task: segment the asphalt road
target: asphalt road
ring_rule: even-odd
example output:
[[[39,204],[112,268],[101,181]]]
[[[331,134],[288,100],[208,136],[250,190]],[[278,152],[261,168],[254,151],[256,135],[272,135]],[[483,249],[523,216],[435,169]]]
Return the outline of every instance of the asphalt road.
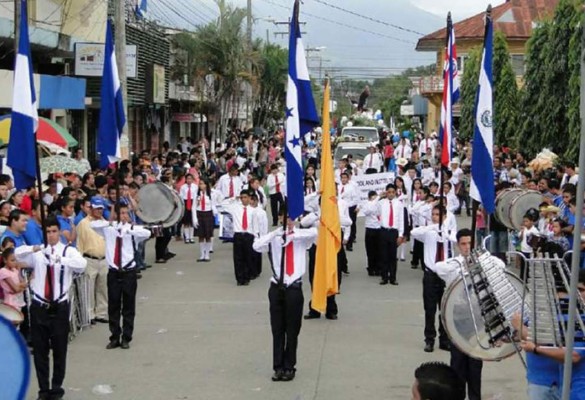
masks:
[[[349,255],[350,276],[344,278],[338,302],[340,308],[339,321],[330,321],[325,319],[304,321],[299,340],[297,375],[293,382],[271,382],[271,341],[267,293],[269,284],[268,261],[264,259],[264,273],[248,287],[236,287],[233,273],[232,246],[216,241],[212,263],[196,263],[199,245],[172,241],[171,248],[178,256],[165,265],[154,264],[139,282],[135,334],[131,349],[105,350],[109,334],[107,325],[101,324],[88,328],[70,343],[65,384],[67,399],[156,400],[184,399],[237,400],[410,399],[414,369],[422,362],[433,360],[449,361],[448,353],[437,349],[432,354],[424,353],[422,290],[422,271],[410,269],[408,261],[400,263],[398,273],[399,286],[379,286],[377,278],[366,276],[363,223],[359,220],[358,241]],[[484,364],[483,394],[485,399],[525,399],[525,371],[519,359],[514,357],[505,361]],[[33,371],[28,399],[35,399],[37,387]],[[153,261],[153,241],[148,244],[148,260]],[[306,304],[310,296],[309,284],[304,285]],[[469,219],[458,222],[469,226]]]

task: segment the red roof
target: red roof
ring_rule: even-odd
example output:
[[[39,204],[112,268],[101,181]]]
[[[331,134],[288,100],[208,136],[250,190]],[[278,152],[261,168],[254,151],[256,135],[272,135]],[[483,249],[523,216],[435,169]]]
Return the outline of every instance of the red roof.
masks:
[[[559,0],[508,0],[503,4],[492,9],[492,15],[495,29],[503,32],[509,40],[526,40],[530,38],[532,31],[534,22],[544,19],[552,16]],[[454,24],[455,32],[457,41],[483,39],[485,28],[484,22],[485,12],[481,13]],[[437,50],[443,46],[446,36],[446,27],[423,37],[417,43],[416,50],[425,51],[433,51]]]

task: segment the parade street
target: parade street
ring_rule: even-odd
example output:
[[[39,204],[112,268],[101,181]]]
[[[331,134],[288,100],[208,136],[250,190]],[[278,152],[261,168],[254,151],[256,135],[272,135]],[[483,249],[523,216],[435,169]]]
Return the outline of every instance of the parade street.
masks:
[[[178,255],[167,264],[156,264],[144,274],[139,284],[135,334],[129,350],[105,350],[109,334],[107,324],[99,324],[82,331],[69,346],[67,376],[65,382],[66,398],[71,400],[106,399],[118,400],[222,399],[310,400],[315,399],[410,399],[414,368],[423,362],[433,360],[449,361],[449,354],[436,348],[434,353],[423,353],[422,271],[410,269],[409,258],[399,264],[398,276],[399,286],[379,286],[377,277],[368,277],[364,265],[363,222],[360,218],[357,241],[353,252],[348,253],[351,276],[344,276],[339,300],[339,320],[331,321],[325,319],[304,321],[299,339],[297,374],[293,382],[272,382],[272,339],[270,331],[267,294],[270,269],[265,258],[262,276],[247,286],[236,286],[233,273],[232,244],[222,244],[217,238],[211,263],[196,263],[197,246],[172,241],[170,249]],[[484,364],[483,383],[484,399],[525,399],[525,371],[518,357],[500,362]],[[37,389],[33,371],[28,398],[34,400]],[[305,277],[305,312],[311,291]],[[147,260],[152,260],[152,240],[148,246]],[[459,225],[469,224],[469,219],[459,219]]]

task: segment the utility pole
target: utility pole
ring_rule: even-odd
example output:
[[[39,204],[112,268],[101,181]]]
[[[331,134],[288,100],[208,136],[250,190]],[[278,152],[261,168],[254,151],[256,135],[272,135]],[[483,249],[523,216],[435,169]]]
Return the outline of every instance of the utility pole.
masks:
[[[247,42],[248,50],[251,54],[252,48],[252,0],[247,0]],[[250,124],[249,118],[250,112],[250,104],[252,92],[251,88],[251,84],[249,81],[246,87],[246,129]],[[252,67],[251,62],[248,62],[248,70],[250,77],[252,73]]]
[[[114,0],[115,11],[114,9],[115,41],[115,52],[117,63],[119,77],[124,105],[124,114],[125,112],[127,122],[123,129],[122,136],[120,140],[121,153],[122,159],[129,159],[131,146],[128,131],[128,114],[127,81],[126,58],[126,18],[125,1],[118,0]]]
[[[288,28],[287,31],[275,32],[274,33],[275,36],[289,36],[290,34],[290,19],[289,17],[288,21],[275,21],[274,24],[278,26],[279,25],[287,25]],[[299,22],[299,25],[306,25],[306,22]],[[302,36],[303,35],[307,34],[307,32],[301,32]]]
[[[21,1],[19,0],[14,0],[14,39],[15,37],[14,48],[15,58],[16,60],[16,55],[18,54],[19,38],[19,33],[20,9]]]

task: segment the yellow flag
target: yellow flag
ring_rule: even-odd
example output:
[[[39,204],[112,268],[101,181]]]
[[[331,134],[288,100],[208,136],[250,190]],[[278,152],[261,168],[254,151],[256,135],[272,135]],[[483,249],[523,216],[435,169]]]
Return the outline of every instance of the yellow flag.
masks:
[[[338,293],[337,260],[337,254],[341,247],[342,240],[341,235],[341,228],[337,200],[337,194],[334,175],[334,168],[331,147],[329,107],[330,103],[330,85],[327,79],[324,92],[322,123],[321,173],[320,181],[321,197],[321,214],[318,232],[317,246],[311,305],[313,309],[322,313],[326,312],[326,301],[327,297]]]

